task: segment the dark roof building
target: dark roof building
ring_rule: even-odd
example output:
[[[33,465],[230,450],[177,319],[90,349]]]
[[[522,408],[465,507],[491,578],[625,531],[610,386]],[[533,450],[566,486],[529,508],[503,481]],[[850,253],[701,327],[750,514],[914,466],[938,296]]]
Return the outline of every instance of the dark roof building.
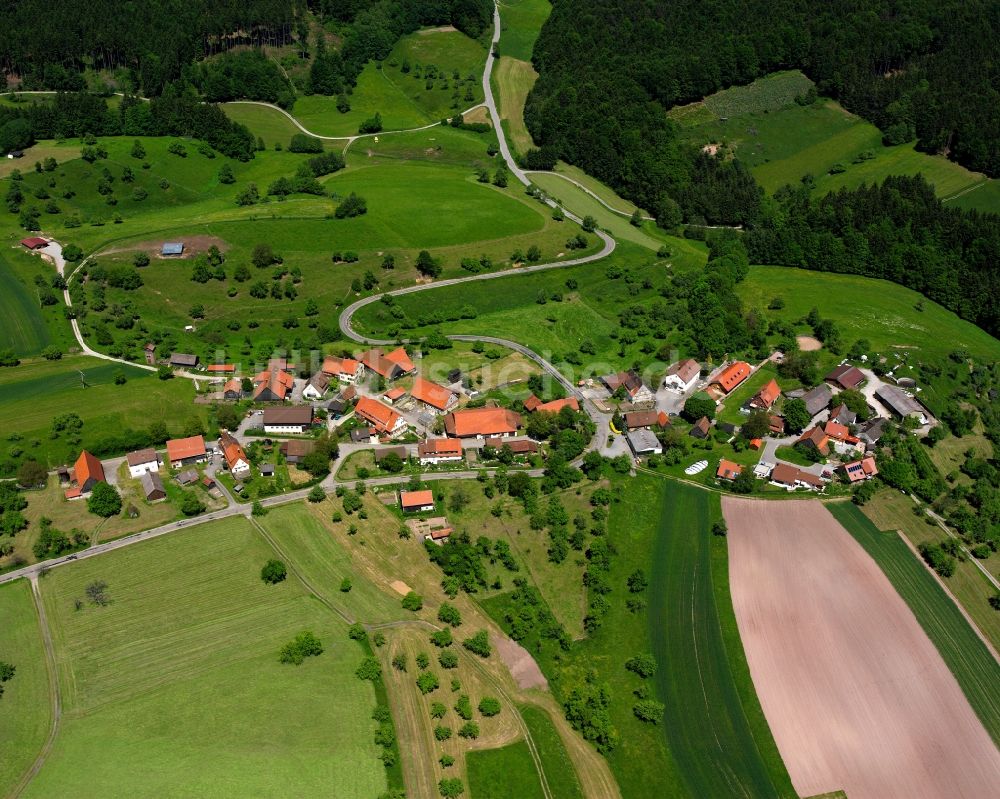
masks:
[[[801,397],[806,406],[808,413],[813,417],[827,407],[833,396],[833,392],[829,385],[823,383],[804,393]]]
[[[825,381],[846,390],[856,388],[864,382],[865,376],[863,372],[857,368],[849,364],[841,364],[829,372],[824,378]]]
[[[914,415],[926,420],[926,412],[922,405],[914,398],[895,386],[883,385],[876,390],[875,397],[891,411],[902,419]]]
[[[199,359],[197,355],[185,353],[172,353],[170,357],[170,365],[173,367],[194,367],[198,365]]]
[[[689,435],[701,439],[706,439],[710,433],[711,423],[707,416],[704,416],[697,421],[689,432]]]

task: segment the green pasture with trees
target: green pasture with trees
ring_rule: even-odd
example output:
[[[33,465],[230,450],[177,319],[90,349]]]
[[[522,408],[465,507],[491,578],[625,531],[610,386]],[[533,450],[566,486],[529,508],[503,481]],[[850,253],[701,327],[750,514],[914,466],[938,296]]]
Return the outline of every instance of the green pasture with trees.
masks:
[[[267,793],[324,793],[333,780],[344,796],[371,797],[385,790],[385,771],[372,738],[375,691],[353,675],[365,652],[346,635],[346,624],[312,598],[294,574],[275,586],[260,581],[260,565],[276,553],[246,520],[232,519],[177,533],[54,571],[42,579],[42,591],[53,633],[63,704],[63,719],[52,753],[25,793],[26,797],[77,793],[98,781],[110,792],[188,792],[233,796]],[[306,631],[316,637],[323,652],[294,667],[279,662],[279,650]]]

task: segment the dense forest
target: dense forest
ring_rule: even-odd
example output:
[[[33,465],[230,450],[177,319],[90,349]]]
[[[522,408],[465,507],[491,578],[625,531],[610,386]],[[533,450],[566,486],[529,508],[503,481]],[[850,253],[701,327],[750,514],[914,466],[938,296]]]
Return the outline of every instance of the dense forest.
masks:
[[[725,87],[747,83],[775,69],[800,68],[826,93],[880,127],[888,144],[917,139],[919,149],[945,153],[969,168],[1000,176],[1000,62],[994,56],[1000,35],[1000,5],[988,0],[848,0],[830,3],[800,0],[556,0],[534,49],[533,63],[540,76],[525,105],[525,119],[534,138],[541,145],[598,177],[661,217],[665,194],[681,203],[684,213],[737,224],[754,215],[749,196],[739,191],[728,209],[699,208],[697,199],[707,178],[680,144],[664,110],[701,98]],[[739,176],[715,167],[708,183],[742,185]]]
[[[220,0],[136,0],[125,8],[110,0],[21,0],[0,5],[0,68],[28,89],[80,90],[84,85],[84,68],[131,72],[134,90],[146,96],[158,96],[167,85],[183,75],[194,83],[191,67],[198,60],[242,45],[277,46],[296,43],[307,53],[310,28],[306,12],[311,11],[331,27],[342,42],[335,60],[342,83],[352,85],[366,62],[373,58],[384,58],[400,36],[424,25],[450,24],[476,38],[489,26],[493,6],[488,0],[243,0],[237,4]]]
[[[776,196],[782,210],[746,234],[744,240],[752,262],[803,267],[826,271],[852,273],[886,279],[913,288],[995,335],[1000,335],[1000,269],[1000,216],[943,206],[926,180],[919,177],[888,177],[883,184],[835,192],[818,199],[811,198],[807,187],[781,189]]]

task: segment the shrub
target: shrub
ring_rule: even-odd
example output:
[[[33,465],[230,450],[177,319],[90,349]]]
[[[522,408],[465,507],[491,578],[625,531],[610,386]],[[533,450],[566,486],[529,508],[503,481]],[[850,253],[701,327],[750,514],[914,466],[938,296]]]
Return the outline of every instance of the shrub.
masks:
[[[285,565],[282,561],[275,559],[271,559],[266,562],[261,571],[261,579],[268,584],[276,584],[285,580],[287,576],[287,570]]]
[[[492,697],[485,697],[479,702],[478,709],[483,716],[490,717],[498,715],[501,711],[501,706],[500,701]]]
[[[321,140],[315,137],[302,133],[297,133],[292,136],[288,148],[289,151],[295,153],[323,153],[323,144]]]
[[[279,654],[279,662],[300,665],[306,657],[317,656],[323,652],[323,647],[319,639],[311,631],[304,631],[296,636],[294,640],[283,646]]]
[[[415,612],[421,610],[423,606],[422,601],[422,597],[411,590],[402,600],[402,608]]]
[[[483,658],[489,657],[491,653],[491,647],[489,643],[488,634],[486,630],[480,630],[474,635],[468,638],[463,641],[463,646],[469,650]]]

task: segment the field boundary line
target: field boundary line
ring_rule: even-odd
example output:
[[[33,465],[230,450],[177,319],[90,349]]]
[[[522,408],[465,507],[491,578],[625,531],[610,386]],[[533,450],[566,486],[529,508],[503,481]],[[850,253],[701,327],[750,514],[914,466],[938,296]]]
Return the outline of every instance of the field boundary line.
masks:
[[[62,699],[52,637],[38,583],[38,576],[36,572],[29,579],[44,650],[49,684],[50,706],[52,716],[48,735],[35,760],[14,787],[10,795],[11,799],[17,799],[43,767],[52,749],[59,731],[62,714]]]

